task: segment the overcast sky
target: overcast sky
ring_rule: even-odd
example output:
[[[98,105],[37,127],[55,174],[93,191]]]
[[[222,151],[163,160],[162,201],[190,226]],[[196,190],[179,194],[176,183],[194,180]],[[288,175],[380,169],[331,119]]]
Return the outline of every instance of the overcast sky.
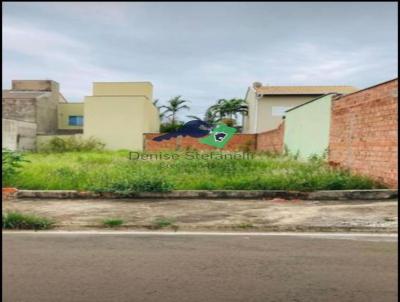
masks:
[[[248,86],[255,81],[273,85],[352,85],[363,88],[397,77],[397,3],[235,3],[103,3],[10,3],[3,3],[3,88],[9,88],[12,79],[51,79],[60,83],[62,92],[70,102],[83,101],[83,96],[91,94],[92,81],[151,81],[154,86],[154,96],[162,101],[179,94],[191,101],[191,114],[203,115],[205,108],[220,98],[244,97]]]

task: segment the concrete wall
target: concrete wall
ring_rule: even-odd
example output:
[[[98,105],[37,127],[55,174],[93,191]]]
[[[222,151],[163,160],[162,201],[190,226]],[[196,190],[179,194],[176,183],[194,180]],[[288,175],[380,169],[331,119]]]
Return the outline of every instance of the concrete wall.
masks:
[[[35,150],[35,143],[37,128],[37,99],[34,97],[25,97],[19,99],[17,95],[16,98],[2,98],[2,147],[14,150]]]
[[[48,92],[43,94],[37,98],[36,105],[36,112],[37,134],[47,134],[56,133],[58,124],[57,123],[57,113],[58,99],[59,101],[58,95],[58,91],[56,92]]]
[[[25,91],[59,91],[59,85],[57,82],[50,80],[12,80],[12,90]]]
[[[37,134],[44,134],[55,133],[57,130],[57,106],[60,100],[59,85],[57,82],[48,80],[12,80],[12,90],[5,93],[7,95],[2,97],[3,118],[12,119],[19,121],[32,122],[37,124]]]
[[[329,152],[329,161],[333,165],[350,169],[355,172],[366,175],[383,182],[394,188],[398,188],[398,80],[396,79],[332,100],[332,111]]]
[[[256,150],[259,151],[265,151],[280,154],[282,153],[284,149],[284,145],[283,141],[285,129],[285,123],[281,121],[281,124],[276,128],[275,129],[264,132],[258,133],[256,136]]]
[[[290,153],[294,154],[298,153],[301,159],[305,159],[314,154],[321,156],[327,151],[329,143],[329,136],[331,113],[331,102],[333,95],[328,95],[316,99],[291,110],[286,112],[285,123],[284,144]]]
[[[64,130],[75,129],[83,129],[83,126],[79,126],[69,125],[69,116],[84,116],[84,103],[59,103],[58,106],[58,129]]]
[[[15,98],[16,99],[8,98],[2,98],[2,118],[13,120],[29,122],[36,123],[36,98],[23,99]]]
[[[34,150],[36,142],[36,124],[34,123],[14,120],[6,119],[2,119],[2,147],[12,150],[18,150],[22,151],[27,150]]]

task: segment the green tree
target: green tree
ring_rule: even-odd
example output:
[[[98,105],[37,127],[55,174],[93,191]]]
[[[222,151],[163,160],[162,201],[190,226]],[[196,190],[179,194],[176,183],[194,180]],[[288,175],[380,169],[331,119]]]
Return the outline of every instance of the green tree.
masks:
[[[159,117],[161,121],[162,120],[164,116],[164,113],[161,113],[161,108],[163,107],[159,105],[159,99],[155,99],[153,102],[153,104],[157,109],[159,113]]]
[[[173,98],[169,100],[168,99],[168,104],[160,107],[161,108],[165,109],[165,110],[162,114],[167,117],[171,119],[171,124],[176,124],[177,119],[176,117],[178,112],[183,110],[187,110],[191,108],[187,105],[185,104],[189,102],[188,100],[184,100],[181,96],[177,96]]]
[[[203,118],[197,117],[199,116],[192,115],[188,115],[187,117],[194,120],[201,120],[206,122],[211,125],[215,125],[218,121],[218,119],[215,113],[209,108],[208,108],[205,113]]]
[[[208,116],[218,121],[222,121],[231,126],[236,124],[236,119],[239,113],[243,116],[248,114],[248,107],[244,99],[233,98],[228,100],[226,99],[222,99],[218,100],[216,104],[210,107],[207,111]]]

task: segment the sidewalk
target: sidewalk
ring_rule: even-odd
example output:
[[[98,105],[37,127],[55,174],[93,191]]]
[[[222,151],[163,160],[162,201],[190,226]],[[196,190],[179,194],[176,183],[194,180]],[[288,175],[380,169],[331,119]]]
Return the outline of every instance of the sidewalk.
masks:
[[[118,229],[146,230],[151,229],[158,229],[188,231],[306,231],[316,232],[323,231],[336,232],[345,231],[368,232],[397,232],[397,225],[398,221],[397,212],[398,202],[394,200],[377,202],[365,201],[340,202],[336,201],[311,201],[275,199],[271,200],[129,200],[62,200],[40,199],[19,199],[21,200],[3,202],[3,211],[18,211],[26,213],[31,213],[55,219],[57,229],[72,230],[85,230],[103,228],[102,223],[104,219],[118,218],[124,220],[124,225]],[[156,222],[160,219],[165,222],[162,227]]]

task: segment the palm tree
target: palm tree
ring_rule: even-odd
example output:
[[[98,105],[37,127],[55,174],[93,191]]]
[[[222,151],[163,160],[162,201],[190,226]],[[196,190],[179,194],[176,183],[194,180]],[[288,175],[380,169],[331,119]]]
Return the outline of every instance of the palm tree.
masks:
[[[203,119],[199,117],[194,115],[187,115],[186,117],[191,119],[194,120],[201,120]]]
[[[206,112],[203,119],[195,115],[188,115],[187,117],[194,120],[200,120],[204,121],[209,124],[211,125],[215,125],[218,121],[218,120],[215,113],[209,108],[206,111]]]
[[[160,108],[164,108],[166,110],[162,113],[163,115],[170,114],[165,117],[171,118],[171,124],[175,124],[176,122],[176,116],[178,112],[184,109],[188,110],[190,107],[184,103],[188,103],[190,101],[182,99],[180,95],[168,100],[168,105],[161,106]]]
[[[233,98],[228,100],[224,99],[218,100],[216,104],[212,106],[208,109],[210,116],[218,117],[217,118],[218,121],[225,120],[225,122],[231,125],[235,124],[238,113],[243,116],[248,114],[248,107],[245,101],[246,100]]]
[[[155,99],[153,102],[153,104],[157,109],[159,113],[159,117],[161,121],[164,116],[164,113],[161,113],[160,110],[163,106],[160,106],[159,103],[159,99]]]
[[[209,107],[206,111],[204,118],[204,122],[205,121],[210,124],[213,125],[217,124],[218,120],[218,119],[215,113],[210,108]]]

